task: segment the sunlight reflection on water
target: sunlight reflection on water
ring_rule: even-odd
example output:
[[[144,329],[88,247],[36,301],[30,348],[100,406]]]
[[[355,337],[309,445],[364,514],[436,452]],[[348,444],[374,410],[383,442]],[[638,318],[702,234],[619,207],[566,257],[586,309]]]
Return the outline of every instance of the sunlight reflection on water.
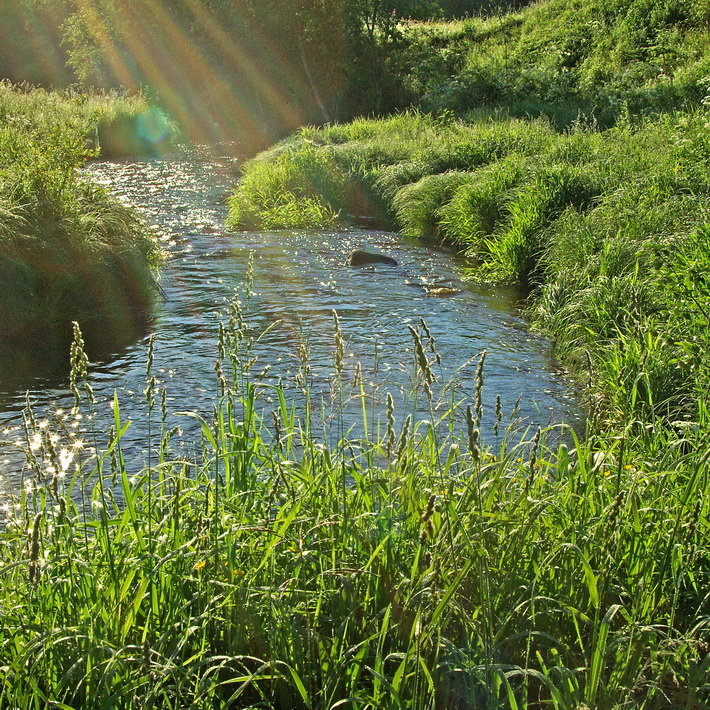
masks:
[[[168,256],[160,278],[165,297],[158,303],[150,326],[155,338],[155,374],[159,388],[166,388],[168,410],[193,410],[209,417],[218,389],[214,371],[220,318],[233,298],[240,297],[253,335],[273,326],[253,350],[259,361],[255,370],[271,364],[267,383],[291,377],[298,368],[298,346],[304,342],[310,350],[312,386],[327,401],[333,373],[333,309],[338,311],[346,345],[345,378],[351,380],[360,362],[370,405],[376,417],[382,413],[387,391],[396,397],[399,421],[412,407],[404,402],[410,389],[414,355],[408,325],[416,326],[423,317],[435,340],[443,365],[437,373],[440,385],[456,377],[463,395],[472,400],[477,354],[486,349],[483,439],[491,437],[496,395],[500,395],[507,418],[518,399],[523,426],[579,421],[577,405],[570,397],[546,340],[528,331],[517,308],[515,290],[465,284],[461,279],[461,262],[453,255],[389,233],[358,230],[322,233],[228,233],[224,228],[225,200],[234,182],[234,167],[225,161],[198,160],[185,156],[142,162],[98,162],[86,168],[89,176],[138,209],[157,233]],[[127,465],[136,473],[146,461],[147,407],[145,400],[146,338],[90,368],[90,381],[96,396],[97,447],[103,446],[112,420],[110,403],[117,390],[124,419],[133,421],[122,442]],[[38,375],[27,394],[38,419],[56,418],[56,410],[71,411],[73,398],[65,380],[47,380]],[[4,442],[20,439],[25,394],[0,383],[0,424],[5,430],[0,438]],[[14,445],[1,444],[2,488],[17,489],[23,467],[23,457]],[[397,267],[371,266],[355,268],[346,265],[347,255],[355,248],[371,249],[396,258]],[[181,450],[187,455],[194,450],[197,425],[191,420],[170,415],[167,426],[181,426]],[[250,254],[253,258],[253,293],[245,302],[245,277]],[[459,293],[446,298],[431,295],[431,288],[449,288]],[[353,403],[345,412],[355,422],[360,415],[360,403]],[[79,433],[68,437],[66,446],[83,437]],[[429,417],[425,407],[417,415]]]

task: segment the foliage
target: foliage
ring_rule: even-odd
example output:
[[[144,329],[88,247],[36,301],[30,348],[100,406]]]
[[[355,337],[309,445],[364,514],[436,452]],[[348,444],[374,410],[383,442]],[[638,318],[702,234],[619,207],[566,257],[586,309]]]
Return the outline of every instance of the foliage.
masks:
[[[456,14],[455,6],[435,0],[258,0],[130,0],[99,0],[90,4],[73,0],[5,0],[0,11],[0,77],[60,87],[79,80],[84,86],[149,92],[177,120],[185,134],[202,143],[238,138],[249,148],[263,145],[306,122],[324,122],[373,110],[382,111],[406,100],[397,75],[397,53],[402,39],[399,23],[403,18],[425,19]],[[480,3],[468,4],[466,11],[481,11]]]
[[[96,406],[82,384],[81,350],[75,346],[75,389],[84,404],[50,422],[26,418],[27,489],[7,505],[0,560],[2,703],[25,709],[52,702],[67,707],[197,707],[331,708],[352,704],[381,708],[526,708],[549,704],[564,710],[586,707],[702,707],[708,702],[708,554],[710,503],[706,495],[710,452],[701,434],[687,431],[682,446],[672,444],[662,431],[578,442],[571,433],[569,446],[545,442],[552,432],[539,432],[519,443],[500,415],[491,450],[480,444],[478,405],[485,381],[483,361],[475,401],[444,388],[442,410],[425,374],[435,361],[418,363],[411,397],[429,397],[433,418],[416,424],[390,413],[387,424],[362,421],[363,438],[318,437],[310,425],[319,406],[308,391],[308,361],[302,357],[297,386],[305,399],[291,401],[285,388],[256,376],[249,344],[259,338],[235,304],[222,324],[213,419],[196,418],[202,433],[191,457],[177,446],[167,407],[158,407],[149,351],[145,407],[155,426],[144,468],[132,469],[121,454],[121,435],[128,426],[114,397],[114,427],[105,447],[90,448],[70,423]],[[335,395],[322,420],[342,427],[337,401],[360,400],[366,418],[369,395],[336,357],[331,378]],[[649,449],[659,453],[655,463],[645,459]],[[426,331],[413,329],[414,344]]]
[[[345,79],[345,21],[342,3],[331,4],[322,0],[291,0],[287,2],[244,0],[216,0],[206,3],[137,0],[129,5],[115,0],[101,0],[97,7],[81,6],[65,25],[65,35],[72,65],[85,84],[130,89],[146,87],[178,122],[185,133],[199,143],[238,139],[249,149],[252,145],[262,146],[306,121],[329,121],[338,113]],[[177,55],[172,50],[177,41],[185,50]]]
[[[602,125],[610,125],[622,115],[666,111],[700,103],[708,96],[707,76],[710,62],[706,0],[613,0],[547,0],[512,14],[494,16],[487,19],[475,18],[452,24],[414,23],[403,31],[403,47],[398,51],[400,78],[413,100],[425,110],[439,112],[448,110],[460,113],[482,106],[499,106],[516,115],[547,115],[560,125],[570,125],[582,114]]]
[[[134,334],[152,297],[153,283],[151,269],[157,265],[158,251],[155,243],[133,211],[108,196],[104,190],[85,181],[77,171],[89,157],[98,155],[86,140],[94,135],[99,125],[145,108],[144,103],[99,96],[75,96],[13,89],[5,83],[0,84],[0,213],[0,310],[3,326],[2,351],[33,349],[42,341],[46,353],[69,345],[72,319],[84,324],[91,350],[97,353],[102,339],[111,340],[113,332],[122,344]]]
[[[68,57],[63,42],[63,26],[71,12],[70,0],[4,0],[0,5],[0,79],[6,79],[19,83],[26,82],[60,89],[76,79],[67,62]]]
[[[148,93],[174,117],[187,135],[203,143],[239,137],[249,144],[260,145],[308,120],[329,121],[339,110],[345,74],[346,29],[343,4],[314,0],[237,0],[173,1],[161,0],[99,0],[89,3],[66,0],[4,0],[0,9],[0,77],[61,88],[78,80],[86,87]]]

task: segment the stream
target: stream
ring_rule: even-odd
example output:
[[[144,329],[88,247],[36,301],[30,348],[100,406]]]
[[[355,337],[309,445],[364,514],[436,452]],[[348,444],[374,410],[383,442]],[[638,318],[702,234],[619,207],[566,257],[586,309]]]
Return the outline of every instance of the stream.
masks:
[[[88,176],[140,211],[157,234],[167,255],[159,279],[162,290],[144,338],[90,366],[89,378],[96,400],[93,411],[96,446],[104,445],[113,417],[111,403],[116,391],[124,420],[133,422],[121,441],[126,463],[134,473],[146,464],[147,406],[144,395],[148,337],[154,335],[154,374],[159,390],[165,389],[169,425],[181,427],[177,445],[188,453],[195,450],[198,433],[195,420],[174,413],[187,410],[210,417],[219,390],[215,374],[219,324],[233,299],[238,299],[252,334],[265,333],[253,347],[254,371],[270,366],[264,382],[292,382],[299,365],[299,345],[308,347],[313,392],[325,401],[330,397],[334,368],[334,309],[338,314],[345,345],[343,379],[352,380],[359,361],[369,409],[374,421],[384,416],[387,391],[395,398],[399,426],[408,412],[422,419],[432,415],[422,394],[411,404],[414,351],[409,325],[420,329],[424,318],[442,362],[435,366],[434,398],[473,402],[476,366],[480,352],[486,350],[482,439],[491,443],[497,395],[501,398],[504,428],[511,418],[521,434],[532,427],[581,422],[580,410],[553,358],[550,342],[529,331],[518,307],[518,293],[513,289],[470,284],[462,280],[463,264],[456,255],[391,233],[356,229],[334,232],[291,232],[231,233],[225,230],[226,198],[235,183],[235,166],[228,159],[182,154],[166,158],[135,162],[95,162],[85,169]],[[23,411],[28,401],[37,420],[85,431],[86,419],[68,419],[73,401],[67,378],[38,372],[20,389],[7,372],[0,375],[0,491],[16,491],[24,471],[24,456],[16,444],[23,441]],[[347,254],[358,247],[396,258],[398,266],[347,266]],[[340,426],[358,431],[361,408],[359,401],[346,405]],[[444,386],[454,380],[459,384],[456,393]],[[253,283],[247,287],[249,269]]]

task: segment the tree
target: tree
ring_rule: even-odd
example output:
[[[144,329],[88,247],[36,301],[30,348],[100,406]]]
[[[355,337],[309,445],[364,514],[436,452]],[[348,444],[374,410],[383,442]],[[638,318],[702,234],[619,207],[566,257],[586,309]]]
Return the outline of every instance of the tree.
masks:
[[[64,86],[75,78],[67,65],[67,56],[61,44],[62,25],[71,12],[65,0],[0,0],[0,78],[5,78],[15,82],[25,82],[52,87]]]
[[[344,3],[323,0],[121,0],[74,0],[74,13],[65,28],[73,68],[85,83],[106,87],[147,88],[174,115],[189,135],[204,141],[234,138],[256,143],[265,142],[304,123],[330,121],[338,115],[345,79],[346,53]]]

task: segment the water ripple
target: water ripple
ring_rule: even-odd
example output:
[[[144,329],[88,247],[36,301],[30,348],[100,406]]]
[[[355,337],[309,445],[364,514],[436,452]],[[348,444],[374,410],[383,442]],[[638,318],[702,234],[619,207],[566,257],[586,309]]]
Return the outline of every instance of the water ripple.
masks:
[[[460,379],[462,390],[472,396],[476,355],[487,349],[484,429],[491,426],[496,394],[501,396],[506,413],[520,400],[520,414],[530,422],[543,425],[576,418],[576,411],[554,361],[548,341],[529,332],[516,307],[516,292],[462,282],[462,265],[451,253],[417,244],[391,233],[356,230],[322,233],[296,232],[228,233],[224,227],[226,197],[233,185],[233,166],[221,161],[202,161],[183,157],[142,162],[97,162],[87,169],[89,176],[138,209],[160,237],[167,255],[160,282],[166,298],[157,304],[151,328],[155,338],[154,374],[175,407],[210,414],[217,388],[214,372],[220,316],[235,295],[243,301],[254,335],[277,323],[255,347],[259,369],[270,363],[269,382],[294,374],[298,366],[297,349],[303,342],[309,347],[313,380],[327,399],[333,370],[333,309],[338,311],[346,344],[345,373],[350,378],[360,361],[368,393],[376,402],[384,402],[386,389],[392,391],[400,404],[411,385],[412,343],[406,324],[416,325],[423,317],[434,336],[443,364],[438,380]],[[146,338],[90,369],[90,379],[97,398],[96,415],[100,431],[108,432],[112,394],[118,391],[124,418],[134,420],[123,441],[126,458],[137,471],[145,461],[146,407],[143,396],[146,361]],[[67,383],[49,383],[38,376],[28,395],[39,418],[72,406]],[[26,395],[0,383],[0,426],[18,425]],[[347,255],[355,248],[373,249],[396,258],[398,267],[346,267]],[[21,473],[21,456],[0,451],[0,488],[16,487]],[[253,259],[253,289],[247,304],[244,298],[249,258]],[[181,420],[185,449],[195,448],[188,440],[197,430]],[[459,292],[447,298],[432,296],[429,289],[443,286]],[[5,439],[17,437],[18,430],[3,435]]]

